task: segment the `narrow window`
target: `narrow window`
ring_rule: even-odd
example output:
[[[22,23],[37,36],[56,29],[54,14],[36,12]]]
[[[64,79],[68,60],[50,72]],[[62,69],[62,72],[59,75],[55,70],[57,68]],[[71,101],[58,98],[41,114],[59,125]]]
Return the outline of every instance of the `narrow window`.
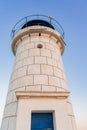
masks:
[[[31,130],[54,130],[53,127],[53,113],[32,113],[31,118]]]
[[[37,47],[38,48],[42,48],[44,46],[42,44],[38,44]]]

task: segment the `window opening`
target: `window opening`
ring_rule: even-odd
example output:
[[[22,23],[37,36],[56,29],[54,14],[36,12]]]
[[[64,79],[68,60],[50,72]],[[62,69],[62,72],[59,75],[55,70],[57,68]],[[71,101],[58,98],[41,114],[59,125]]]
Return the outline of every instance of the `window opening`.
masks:
[[[38,44],[37,47],[38,48],[42,48],[44,46],[42,44]]]

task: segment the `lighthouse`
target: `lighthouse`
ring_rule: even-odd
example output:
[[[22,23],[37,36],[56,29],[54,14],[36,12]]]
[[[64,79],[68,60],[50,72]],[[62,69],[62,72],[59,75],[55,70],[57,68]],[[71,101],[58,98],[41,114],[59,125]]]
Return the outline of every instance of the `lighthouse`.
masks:
[[[16,23],[12,30],[12,50],[15,57],[15,59],[12,72],[9,83],[8,91],[4,111],[2,123],[1,130],[76,130],[75,118],[73,112],[72,105],[70,99],[70,91],[69,91],[67,82],[64,70],[64,66],[62,60],[62,56],[64,52],[65,47],[64,36],[64,32],[62,27],[52,16],[38,15],[32,15],[21,19],[20,21]]]

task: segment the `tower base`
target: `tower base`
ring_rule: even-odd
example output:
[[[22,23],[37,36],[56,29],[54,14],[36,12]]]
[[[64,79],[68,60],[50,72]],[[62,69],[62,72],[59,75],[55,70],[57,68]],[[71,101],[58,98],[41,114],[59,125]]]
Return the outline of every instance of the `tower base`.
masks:
[[[53,117],[53,130],[76,130],[74,124],[74,120],[72,119],[74,119],[73,115],[71,116],[69,115],[68,110],[67,101],[69,94],[68,92],[56,92],[58,93],[52,92],[46,92],[48,93],[44,92],[41,93],[37,92],[29,92],[21,91],[17,91],[16,94],[18,101],[17,119],[16,126],[16,130],[31,130],[32,116],[31,118],[33,112],[34,113],[52,113]],[[71,123],[70,121],[71,119]]]

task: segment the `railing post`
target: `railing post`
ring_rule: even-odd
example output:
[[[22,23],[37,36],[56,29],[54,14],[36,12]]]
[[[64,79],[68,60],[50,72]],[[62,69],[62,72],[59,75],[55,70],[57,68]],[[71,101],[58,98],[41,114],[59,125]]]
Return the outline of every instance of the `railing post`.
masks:
[[[15,34],[15,30],[13,28],[12,32],[12,36],[13,38]]]
[[[27,17],[25,17],[26,19],[26,28],[27,26]]]

